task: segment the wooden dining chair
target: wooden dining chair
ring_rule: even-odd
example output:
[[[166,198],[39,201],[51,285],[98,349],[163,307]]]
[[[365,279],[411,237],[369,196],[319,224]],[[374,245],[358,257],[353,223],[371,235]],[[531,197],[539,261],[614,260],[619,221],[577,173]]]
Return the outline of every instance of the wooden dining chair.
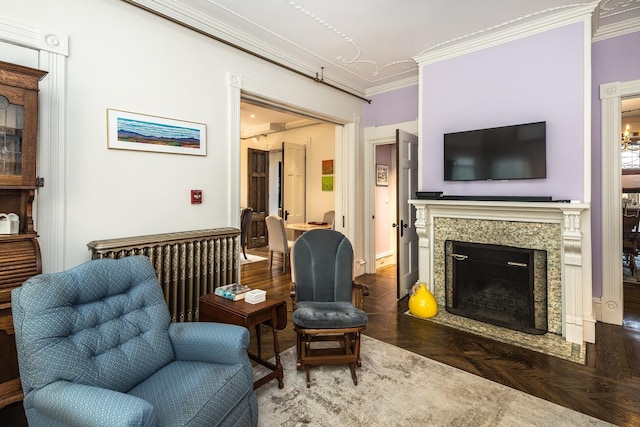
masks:
[[[286,268],[289,262],[291,249],[293,245],[293,241],[288,241],[284,221],[280,216],[274,215],[268,215],[265,219],[268,235],[269,258],[270,262],[270,269],[272,269],[273,259],[273,252],[281,253],[283,258],[283,273],[286,273]]]
[[[249,236],[249,229],[251,226],[253,212],[252,208],[244,208],[241,213],[241,244],[243,253],[245,260],[247,259],[246,250],[247,243]]]
[[[638,226],[640,218],[635,215],[623,214],[622,229],[623,253],[624,260],[629,265],[632,275],[638,280],[638,271],[636,261],[636,257],[638,254],[639,239]]]

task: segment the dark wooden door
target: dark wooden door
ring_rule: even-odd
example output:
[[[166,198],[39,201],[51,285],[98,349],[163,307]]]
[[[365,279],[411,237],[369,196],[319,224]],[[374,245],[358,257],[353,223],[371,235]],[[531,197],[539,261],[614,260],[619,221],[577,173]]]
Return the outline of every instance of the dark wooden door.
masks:
[[[265,218],[268,214],[269,198],[269,152],[255,149],[248,149],[248,207],[253,208],[253,215],[247,241],[247,247],[250,248],[267,246],[267,238]]]

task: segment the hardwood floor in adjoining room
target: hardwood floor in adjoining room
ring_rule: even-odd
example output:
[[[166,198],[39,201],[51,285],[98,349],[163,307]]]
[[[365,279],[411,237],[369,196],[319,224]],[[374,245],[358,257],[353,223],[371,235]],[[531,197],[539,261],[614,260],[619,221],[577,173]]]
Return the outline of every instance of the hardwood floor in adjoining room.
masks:
[[[365,334],[424,356],[538,397],[621,426],[640,426],[640,315],[626,315],[624,327],[597,323],[595,345],[588,344],[586,366],[492,340],[403,314],[407,308],[407,298],[396,301],[396,272],[394,266],[378,270],[378,274],[361,276],[356,279],[369,285],[370,294],[364,301],[369,320]],[[276,254],[271,271],[267,260],[241,265],[241,282],[251,287],[266,290],[269,296],[285,298],[288,304],[288,326],[277,333],[281,351],[295,345],[295,337],[291,323],[291,306],[289,294],[290,273],[283,274],[281,260]],[[0,410],[0,425],[25,426],[21,402]],[[625,307],[640,314],[640,286],[625,285]],[[263,354],[266,358],[273,356],[272,335],[265,326],[261,333]],[[428,385],[418,385],[414,393],[423,393],[428,401]],[[247,251],[268,258],[266,249]],[[251,347],[256,349],[255,331],[251,331]]]

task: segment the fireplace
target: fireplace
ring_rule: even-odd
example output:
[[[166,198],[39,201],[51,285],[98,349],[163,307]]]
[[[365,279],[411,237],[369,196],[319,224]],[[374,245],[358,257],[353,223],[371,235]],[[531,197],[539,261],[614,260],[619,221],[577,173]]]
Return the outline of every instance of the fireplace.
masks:
[[[591,286],[590,237],[590,218],[589,205],[584,203],[527,202],[513,201],[427,200],[410,200],[416,211],[415,227],[419,238],[418,251],[419,282],[427,284],[447,318],[465,319],[467,325],[476,324],[497,328],[493,325],[449,313],[446,309],[446,268],[445,241],[456,241],[534,249],[534,269],[538,270],[535,258],[546,251],[546,272],[547,334],[535,335],[507,329],[510,333],[522,335],[516,341],[529,341],[539,337],[558,336],[571,343],[595,342],[595,317]],[[538,321],[538,310],[534,309],[535,317],[535,329],[544,329]],[[536,272],[534,272],[534,308],[537,300]]]
[[[531,334],[543,334],[547,332],[546,251],[508,246],[448,240],[445,243],[445,292],[446,310],[453,314]]]

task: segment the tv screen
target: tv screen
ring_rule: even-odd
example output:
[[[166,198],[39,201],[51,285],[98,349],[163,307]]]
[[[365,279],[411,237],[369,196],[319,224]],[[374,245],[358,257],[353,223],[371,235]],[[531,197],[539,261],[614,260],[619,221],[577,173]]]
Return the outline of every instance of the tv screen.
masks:
[[[546,122],[531,123],[500,127],[451,133],[444,134],[444,181],[498,180],[535,179],[546,178]]]

